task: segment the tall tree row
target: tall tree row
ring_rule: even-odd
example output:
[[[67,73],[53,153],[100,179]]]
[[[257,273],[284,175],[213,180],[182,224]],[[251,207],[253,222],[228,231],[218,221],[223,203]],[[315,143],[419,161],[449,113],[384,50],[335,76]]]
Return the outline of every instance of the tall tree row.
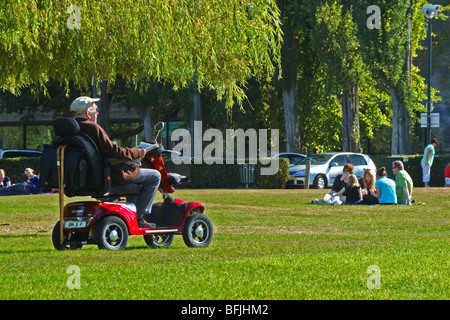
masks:
[[[372,136],[376,124],[367,121],[383,123],[386,116],[391,119],[391,154],[409,154],[411,147],[411,118],[417,110],[422,109],[421,102],[424,96],[424,79],[418,75],[419,69],[412,64],[412,59],[419,47],[419,42],[425,23],[423,15],[419,13],[426,1],[401,0],[397,1],[380,1],[374,6],[372,1],[326,0],[317,1],[307,0],[298,1],[278,0],[285,34],[285,40],[282,50],[284,107],[285,113],[287,150],[311,150],[310,145],[314,145],[313,139],[319,140],[323,134],[319,133],[312,137],[301,138],[301,131],[315,132],[313,127],[303,128],[294,125],[304,123],[303,117],[316,117],[315,125],[320,125],[325,116],[317,105],[317,101],[323,102],[322,96],[335,96],[340,102],[340,151],[361,152],[361,132],[360,115],[365,122],[363,127],[367,129],[366,135]],[[372,106],[378,104],[381,108],[384,103],[381,97],[387,94],[390,98],[384,115]],[[330,100],[326,108],[332,115],[336,109],[336,104]],[[291,110],[294,99],[298,101],[297,108]],[[303,59],[305,51],[309,56]],[[302,141],[300,149],[297,142]],[[319,71],[323,76],[316,76]],[[294,88],[296,84],[303,87]],[[328,144],[328,149],[334,148]]]

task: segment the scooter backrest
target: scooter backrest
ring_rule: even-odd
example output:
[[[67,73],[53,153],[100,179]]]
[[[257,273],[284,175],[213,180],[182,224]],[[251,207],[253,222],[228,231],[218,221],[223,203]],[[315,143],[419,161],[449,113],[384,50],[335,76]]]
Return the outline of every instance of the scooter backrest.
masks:
[[[55,120],[54,121],[53,125],[55,133],[55,134],[60,137],[67,137],[74,136],[78,134],[80,130],[80,128],[76,120],[72,118],[59,118]]]
[[[76,120],[72,118],[59,118],[54,121],[54,128],[55,132],[59,137],[54,141],[52,145],[46,145],[41,156],[41,174],[43,186],[55,188],[55,182],[57,182],[56,151],[59,145],[68,145],[65,155],[65,178],[64,180],[66,196],[101,196],[110,191],[111,185],[109,178],[110,174],[110,168],[106,165],[104,160],[101,156],[97,147],[90,137],[80,132],[80,128]]]

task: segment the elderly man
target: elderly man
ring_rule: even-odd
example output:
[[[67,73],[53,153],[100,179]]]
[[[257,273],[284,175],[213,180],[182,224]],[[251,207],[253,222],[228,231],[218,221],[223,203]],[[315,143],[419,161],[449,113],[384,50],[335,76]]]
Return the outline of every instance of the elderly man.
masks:
[[[398,204],[411,205],[413,188],[413,183],[412,179],[408,173],[404,170],[404,166],[402,161],[397,160],[392,163],[392,170],[396,178],[395,177],[396,186],[397,202]]]
[[[111,141],[106,132],[97,123],[97,118],[99,109],[95,102],[101,100],[88,97],[79,97],[72,102],[70,109],[75,115],[75,119],[78,123],[80,127],[80,132],[87,134],[94,142],[97,146],[102,156],[106,158],[115,158],[133,160],[139,160],[145,157],[146,149],[120,147]],[[136,205],[138,225],[141,228],[154,228],[155,224],[144,221],[144,214],[150,214],[153,202],[160,183],[161,177],[159,172],[153,169],[148,169],[130,166],[126,162],[122,164],[111,166],[111,183],[118,185],[125,184],[133,182],[141,185],[139,194],[135,197],[128,199]]]

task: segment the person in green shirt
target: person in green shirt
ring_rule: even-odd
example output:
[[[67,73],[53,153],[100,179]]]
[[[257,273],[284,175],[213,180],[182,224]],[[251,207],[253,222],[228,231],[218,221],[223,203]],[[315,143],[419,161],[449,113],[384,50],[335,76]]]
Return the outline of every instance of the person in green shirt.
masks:
[[[431,139],[431,143],[424,149],[424,155],[421,162],[421,165],[423,169],[423,177],[424,187],[429,187],[430,176],[431,172],[431,167],[433,163],[435,152],[435,148],[438,144],[438,140],[436,138],[432,138],[434,139]]]
[[[404,170],[404,166],[402,162],[398,160],[393,162],[392,170],[396,178],[395,177],[396,186],[397,202],[398,204],[411,205],[413,188],[413,182],[409,174]]]

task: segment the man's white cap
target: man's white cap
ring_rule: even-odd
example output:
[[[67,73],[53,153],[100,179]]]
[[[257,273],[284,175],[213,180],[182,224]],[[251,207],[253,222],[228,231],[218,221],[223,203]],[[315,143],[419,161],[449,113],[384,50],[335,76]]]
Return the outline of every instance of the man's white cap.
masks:
[[[84,111],[90,107],[91,103],[96,102],[101,100],[98,98],[91,98],[86,96],[82,96],[77,98],[72,102],[70,107],[70,111],[76,114],[82,113]]]

